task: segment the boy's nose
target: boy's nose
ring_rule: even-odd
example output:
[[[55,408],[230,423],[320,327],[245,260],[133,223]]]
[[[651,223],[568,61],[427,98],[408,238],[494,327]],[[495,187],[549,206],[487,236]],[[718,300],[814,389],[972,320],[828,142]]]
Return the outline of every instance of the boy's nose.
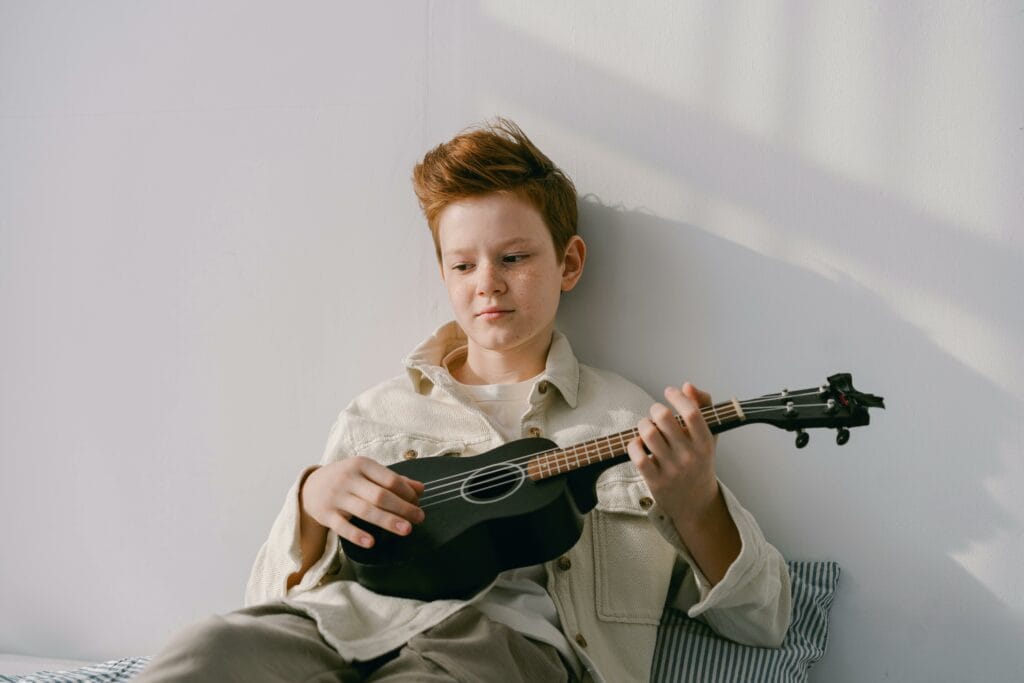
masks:
[[[482,295],[489,295],[495,292],[500,292],[504,291],[505,284],[503,279],[494,267],[487,266],[483,267],[478,267],[477,272],[478,276],[477,285],[478,293]]]

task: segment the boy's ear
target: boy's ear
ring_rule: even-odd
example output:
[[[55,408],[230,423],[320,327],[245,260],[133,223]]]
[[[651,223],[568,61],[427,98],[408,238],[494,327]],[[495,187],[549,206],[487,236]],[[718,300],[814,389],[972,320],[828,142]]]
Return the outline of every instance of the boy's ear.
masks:
[[[574,235],[567,244],[562,266],[561,291],[567,292],[573,289],[581,277],[586,258],[586,245],[582,238],[578,235]]]

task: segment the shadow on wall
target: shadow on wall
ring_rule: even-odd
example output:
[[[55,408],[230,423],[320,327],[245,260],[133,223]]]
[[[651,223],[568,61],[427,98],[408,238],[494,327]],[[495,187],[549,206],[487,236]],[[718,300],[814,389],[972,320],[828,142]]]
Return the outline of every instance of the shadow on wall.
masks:
[[[894,315],[886,300],[846,279],[838,282],[760,254],[692,226],[605,204],[590,196],[581,202],[580,231],[590,248],[585,278],[563,303],[559,321],[584,363],[615,369],[641,384],[659,401],[663,387],[687,380],[711,391],[717,401],[816,385],[832,372],[852,371],[858,389],[886,396],[888,409],[873,412],[870,427],[852,430],[851,444],[839,449],[829,431],[815,430],[809,447],[797,452],[790,433],[756,425],[723,435],[719,446],[721,476],[756,515],[770,538],[791,559],[837,559],[845,570],[833,614],[833,629],[850,620],[879,626],[876,638],[859,642],[834,637],[822,666],[848,672],[862,670],[866,648],[874,648],[875,655],[900,662],[912,650],[907,670],[945,680],[951,670],[1004,672],[1009,660],[1024,663],[1018,644],[1024,630],[1009,606],[952,558],[954,554],[999,534],[1020,535],[1021,526],[994,501],[985,481],[1002,473],[998,433],[1016,428],[1015,401],[977,373],[953,362],[914,326]],[[970,399],[962,411],[942,386],[960,387]],[[855,548],[873,548],[871,558],[848,555]],[[974,635],[949,643],[948,630]],[[895,445],[911,442],[914,453],[897,452]],[[754,385],[767,377],[778,378],[778,386]]]
[[[809,5],[780,6],[777,70],[783,74],[775,129],[760,137],[674,100],[619,69],[604,68],[575,48],[591,17],[574,13],[559,42],[551,25],[537,33],[489,15],[485,5],[434,6],[430,25],[447,49],[432,58],[431,95],[446,102],[445,111],[480,112],[500,101],[529,133],[531,118],[572,133],[575,146],[605,151],[698,200],[731,209],[762,229],[755,249],[714,235],[739,227],[686,210],[696,226],[665,220],[643,211],[586,200],[581,205],[581,233],[591,246],[588,272],[560,310],[560,321],[584,362],[621,371],[660,399],[662,387],[689,379],[720,400],[815,384],[834,371],[852,371],[857,388],[886,397],[888,408],[840,450],[825,434],[813,434],[809,448],[794,452],[791,436],[765,426],[737,430],[722,438],[720,472],[792,559],[837,559],[844,568],[829,654],[815,672],[826,680],[849,680],[854,671],[873,679],[948,680],[1000,679],[1024,665],[1024,616],[1012,569],[999,568],[1001,559],[1019,560],[1022,508],[1005,491],[1024,479],[1017,463],[1024,380],[1018,357],[1024,335],[1024,308],[1005,306],[1022,282],[1019,244],[976,232],[903,195],[885,180],[863,182],[816,163],[800,151],[799,135],[810,124],[835,124],[837,101],[815,109],[807,94],[813,79],[829,79],[827,64],[808,71]],[[878,135],[876,149],[861,151],[874,169],[907,174],[915,149],[900,144],[906,133],[944,113],[928,110],[900,85],[923,83],[928,62],[900,54],[911,47],[894,24],[878,25],[865,115]],[[702,62],[709,65],[699,95],[709,111],[727,99],[728,84],[714,69],[729,63],[734,12],[722,4],[706,11]],[[988,216],[1009,226],[1020,211],[1010,152],[986,160]],[[1024,45],[1002,37],[992,47],[993,83],[1011,86]],[[998,112],[1021,111],[1020,87],[994,87],[991,94]],[[516,55],[514,64],[475,58],[480,54]],[[917,141],[939,150],[957,140]],[[974,176],[948,181],[976,188]],[[918,21],[911,8],[897,18]],[[684,18],[666,10],[666,21]]]

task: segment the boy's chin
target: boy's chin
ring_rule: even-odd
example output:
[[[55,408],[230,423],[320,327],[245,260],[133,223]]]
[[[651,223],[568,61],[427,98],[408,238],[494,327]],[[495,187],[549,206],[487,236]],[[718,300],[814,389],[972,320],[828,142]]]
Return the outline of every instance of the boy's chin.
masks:
[[[520,349],[538,335],[541,331],[528,331],[512,329],[481,329],[477,327],[468,334],[471,343],[480,348],[492,352],[510,352]]]
[[[518,345],[518,341],[513,335],[496,331],[488,331],[490,332],[478,333],[470,336],[471,342],[476,346],[482,349],[492,352],[501,352],[513,350]]]

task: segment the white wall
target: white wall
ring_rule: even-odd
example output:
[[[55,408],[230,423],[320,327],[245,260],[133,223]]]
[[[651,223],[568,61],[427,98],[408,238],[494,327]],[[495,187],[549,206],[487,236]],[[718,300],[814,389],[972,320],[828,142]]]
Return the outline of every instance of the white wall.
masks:
[[[408,178],[425,150],[495,113],[511,117],[574,178],[584,200],[581,229],[592,250],[585,281],[564,303],[562,325],[586,362],[619,370],[656,394],[669,383],[691,380],[721,399],[815,385],[835,371],[851,371],[858,388],[885,396],[889,407],[840,449],[825,432],[797,452],[789,434],[761,426],[730,432],[720,440],[720,471],[789,559],[837,559],[843,567],[829,650],[814,679],[838,682],[1008,680],[1023,666],[1024,598],[1017,576],[1024,561],[1022,305],[1024,126],[1024,2],[604,2],[260,3],[220,2],[0,2],[0,558],[0,651],[95,660],[152,653],[179,624],[239,606],[251,562],[297,470],[318,459],[334,416],[356,392],[399,371],[398,358],[447,317],[447,305]]]

